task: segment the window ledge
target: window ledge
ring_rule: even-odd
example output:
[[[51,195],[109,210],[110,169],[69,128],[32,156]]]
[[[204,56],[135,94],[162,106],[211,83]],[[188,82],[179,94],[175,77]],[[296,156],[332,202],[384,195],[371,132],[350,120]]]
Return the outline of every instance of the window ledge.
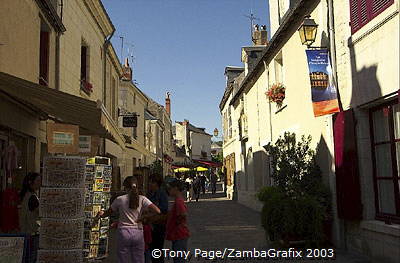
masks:
[[[385,222],[374,220],[370,220],[372,221],[362,221],[361,224],[361,228],[364,229],[375,232],[382,233],[393,236],[398,237],[400,237],[400,225],[396,224],[389,225],[384,223]]]
[[[83,89],[80,89],[80,96],[86,99],[90,100],[90,95],[86,93]]]

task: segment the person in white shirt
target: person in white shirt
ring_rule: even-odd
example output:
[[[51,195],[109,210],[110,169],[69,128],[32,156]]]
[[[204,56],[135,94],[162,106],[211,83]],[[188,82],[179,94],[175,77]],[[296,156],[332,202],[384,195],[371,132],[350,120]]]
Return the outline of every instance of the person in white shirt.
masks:
[[[191,176],[190,176],[185,180],[187,187],[187,201],[190,202],[192,201],[194,195],[193,190],[193,180]]]
[[[160,209],[147,198],[145,196],[139,195],[137,185],[138,183],[136,178],[132,176],[128,176],[124,181],[123,185],[128,193],[115,199],[107,211],[100,211],[96,217],[96,219],[107,217],[111,215],[113,211],[117,211],[119,215],[117,246],[118,248],[118,263],[144,263],[144,257],[145,247],[143,231],[143,225],[139,220],[145,209],[153,210],[157,214],[161,213]]]

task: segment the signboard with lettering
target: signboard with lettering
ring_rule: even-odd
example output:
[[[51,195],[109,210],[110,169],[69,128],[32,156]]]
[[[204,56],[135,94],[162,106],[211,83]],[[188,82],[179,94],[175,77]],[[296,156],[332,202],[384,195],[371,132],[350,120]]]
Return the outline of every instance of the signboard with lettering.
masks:
[[[73,125],[62,124],[54,123],[47,123],[47,133],[48,153],[56,153],[77,154],[79,151],[79,126]]]
[[[83,135],[79,136],[79,152],[82,153],[90,153],[91,151],[91,136],[81,136]]]
[[[133,116],[124,116],[123,119],[123,127],[137,127],[137,116],[135,115],[131,115]]]

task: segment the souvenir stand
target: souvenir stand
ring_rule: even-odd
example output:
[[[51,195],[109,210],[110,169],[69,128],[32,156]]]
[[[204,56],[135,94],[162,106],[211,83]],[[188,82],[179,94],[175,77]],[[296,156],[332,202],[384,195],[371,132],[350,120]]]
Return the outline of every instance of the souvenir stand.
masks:
[[[86,158],[82,157],[58,156],[50,156],[44,158],[44,166],[39,210],[41,221],[38,260],[39,263],[51,263],[55,262],[62,263],[73,262],[77,263],[82,262],[82,251],[84,224],[85,174]]]
[[[100,210],[106,210],[109,208],[110,200],[110,192],[112,177],[112,167],[109,158],[101,157],[89,158],[86,165],[85,182],[85,187],[86,191],[85,198],[85,219],[83,245],[83,255],[84,261],[88,262],[106,257],[108,253],[108,242],[109,220],[108,218],[100,219],[97,224],[93,225],[93,219]]]
[[[88,262],[107,257],[109,220],[104,218],[94,225],[92,220],[101,209],[108,209],[110,197],[109,193],[111,185],[111,172],[110,159],[102,157],[87,158],[83,157],[58,156],[45,158],[44,163],[43,180],[41,192],[40,206],[41,226],[40,230],[39,259],[40,263]]]

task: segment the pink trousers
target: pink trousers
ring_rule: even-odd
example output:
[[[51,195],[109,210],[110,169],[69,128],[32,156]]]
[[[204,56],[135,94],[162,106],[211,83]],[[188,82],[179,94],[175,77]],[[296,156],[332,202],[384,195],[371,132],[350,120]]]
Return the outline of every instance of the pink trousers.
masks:
[[[145,245],[144,241],[143,230],[138,229],[134,228],[118,228],[118,237],[117,241],[118,247],[118,263],[144,263],[144,257]]]

